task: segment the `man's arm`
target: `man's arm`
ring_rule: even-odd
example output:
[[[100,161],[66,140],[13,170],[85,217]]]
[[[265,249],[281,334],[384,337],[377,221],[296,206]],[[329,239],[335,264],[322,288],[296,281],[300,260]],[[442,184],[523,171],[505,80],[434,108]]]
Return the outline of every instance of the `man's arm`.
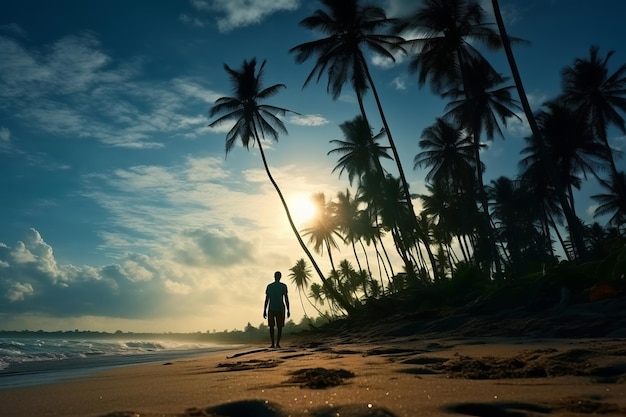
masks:
[[[287,316],[289,319],[290,315],[290,307],[288,295],[287,289],[285,286],[285,291],[284,298],[286,306],[287,312]]]
[[[269,295],[266,294],[265,300],[264,302],[263,313],[263,317],[266,318],[267,318],[267,309],[269,302]]]

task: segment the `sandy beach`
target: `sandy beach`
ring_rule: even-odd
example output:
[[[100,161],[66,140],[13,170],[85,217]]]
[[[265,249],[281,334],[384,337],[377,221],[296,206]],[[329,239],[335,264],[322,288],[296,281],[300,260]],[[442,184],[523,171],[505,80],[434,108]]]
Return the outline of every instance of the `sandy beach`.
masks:
[[[559,332],[555,317],[559,317],[562,329],[568,321],[579,330],[598,328],[598,320],[606,320],[607,313],[590,313],[586,308],[586,322],[574,320],[581,311],[572,310],[572,314],[546,315],[534,321],[545,323],[543,327],[528,318],[517,319],[518,325],[542,330],[529,331],[529,337],[514,337],[506,333],[516,330],[512,322],[507,324],[502,317],[484,318],[479,327],[475,318],[445,317],[427,320],[392,318],[372,325],[352,323],[350,328],[338,328],[285,340],[282,349],[269,349],[264,346],[251,346],[205,356],[115,369],[69,381],[35,387],[0,390],[0,415],[15,417],[26,416],[163,417],[186,416],[343,416],[443,416],[464,415],[488,417],[559,416],[591,415],[626,416],[626,339],[617,336],[579,337],[553,337],[547,329]],[[425,331],[438,323],[449,330],[436,332]],[[488,336],[467,335],[458,329],[474,334],[480,326]],[[622,323],[612,320],[611,332],[617,334]],[[497,333],[489,326],[498,320],[504,324]],[[608,311],[600,305],[598,311]]]

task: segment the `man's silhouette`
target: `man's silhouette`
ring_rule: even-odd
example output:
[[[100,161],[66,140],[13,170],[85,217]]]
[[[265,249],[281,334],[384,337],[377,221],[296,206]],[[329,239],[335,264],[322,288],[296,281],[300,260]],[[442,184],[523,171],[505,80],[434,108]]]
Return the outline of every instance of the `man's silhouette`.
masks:
[[[268,319],[268,323],[272,345],[271,343],[271,348],[279,348],[283,328],[285,321],[285,305],[286,307],[286,317],[290,318],[290,309],[287,286],[279,281],[283,275],[277,270],[274,275],[275,281],[266,287],[266,295],[264,305],[263,317]],[[274,326],[278,328],[275,342]]]

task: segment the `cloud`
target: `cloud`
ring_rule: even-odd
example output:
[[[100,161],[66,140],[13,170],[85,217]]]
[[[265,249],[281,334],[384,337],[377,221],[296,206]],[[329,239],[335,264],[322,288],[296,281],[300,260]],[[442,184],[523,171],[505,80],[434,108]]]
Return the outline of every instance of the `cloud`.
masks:
[[[141,81],[142,61],[137,59],[124,62],[117,61],[106,53],[95,35],[87,31],[78,35],[66,36],[39,48],[28,47],[19,39],[0,35],[0,78],[5,82],[0,92],[0,113],[25,120],[35,129],[58,137],[83,140],[95,140],[108,146],[136,149],[151,149],[164,147],[163,136],[179,136],[192,139],[202,135],[208,121],[205,115],[207,103],[213,103],[219,94],[203,86],[200,81],[192,78],[179,77],[164,81]]]
[[[289,117],[288,122],[294,124],[302,126],[322,126],[331,122],[323,116],[318,114],[313,115],[293,115]]]
[[[404,75],[399,77],[395,77],[392,81],[392,84],[396,90],[406,90],[406,83]]]
[[[191,4],[197,11],[207,13],[218,13],[217,23],[218,29],[222,32],[228,32],[235,29],[260,23],[262,20],[275,13],[283,11],[292,11],[297,9],[300,5],[300,0],[214,0],[212,1],[192,0]],[[181,20],[187,23],[193,24],[197,26],[204,26],[201,19],[193,18],[186,15]]]
[[[185,264],[175,260],[176,256],[169,258],[166,253],[148,255],[133,253],[126,254],[118,263],[96,268],[90,266],[58,265],[51,249],[35,229],[31,229],[25,241],[19,241],[12,247],[2,243],[0,250],[0,300],[0,315],[25,314],[41,314],[51,318],[91,316],[124,318],[130,320],[180,317],[191,313],[191,309],[206,310],[204,306],[224,302],[224,296],[216,290],[217,286],[228,288],[230,284],[225,284],[223,278],[211,278],[204,268],[202,277],[191,268],[180,268]],[[225,263],[225,259],[237,257],[240,264],[243,251],[252,249],[236,239],[210,239],[211,234],[194,231],[189,234],[191,246],[195,245],[205,257]],[[211,264],[221,274],[219,265]],[[180,297],[185,297],[187,303],[181,303]],[[23,253],[31,253],[27,259],[23,257]],[[43,247],[50,249],[42,252]]]
[[[27,34],[25,30],[19,25],[14,23],[9,23],[11,24],[6,24],[0,25],[0,33],[4,33],[11,36],[18,38],[26,38]]]
[[[9,129],[3,126],[0,126],[0,152],[4,151],[8,151],[12,148],[11,143],[11,133]]]

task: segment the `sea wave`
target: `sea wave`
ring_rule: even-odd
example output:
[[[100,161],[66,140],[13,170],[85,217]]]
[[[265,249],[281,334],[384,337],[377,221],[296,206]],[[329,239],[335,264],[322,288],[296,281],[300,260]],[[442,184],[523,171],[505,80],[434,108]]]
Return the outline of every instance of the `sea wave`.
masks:
[[[103,340],[81,339],[27,339],[17,340],[0,338],[0,370],[15,363],[19,363],[92,357],[97,356],[138,355],[146,353],[193,350],[215,348],[216,344],[194,342],[138,340]]]

